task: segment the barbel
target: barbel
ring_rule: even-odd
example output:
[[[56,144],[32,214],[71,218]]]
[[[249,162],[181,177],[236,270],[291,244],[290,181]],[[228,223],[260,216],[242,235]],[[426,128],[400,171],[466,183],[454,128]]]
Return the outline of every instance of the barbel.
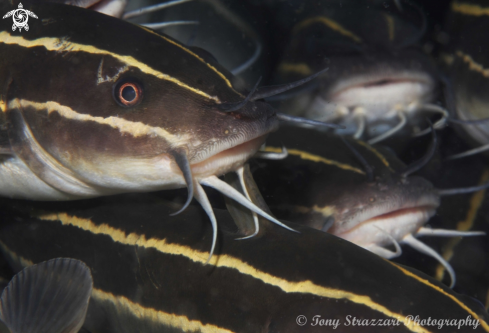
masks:
[[[489,305],[488,299],[489,281],[484,278],[489,273],[489,255],[487,237],[456,237],[452,238],[438,237],[429,239],[429,245],[435,249],[453,268],[457,274],[457,283],[454,290],[468,295],[477,299],[483,303],[487,309]],[[447,128],[440,133],[440,146],[436,157],[428,165],[418,172],[418,175],[428,179],[438,188],[458,188],[472,184],[485,185],[489,180],[489,173],[485,156],[472,156],[469,161],[463,160],[443,161],[443,157],[468,148],[468,144],[460,137],[456,133],[454,128]],[[486,189],[466,195],[460,195],[443,197],[435,215],[430,219],[429,224],[434,227],[461,231],[484,231],[489,234],[489,225],[487,221],[489,203]],[[444,267],[420,256],[411,255],[399,257],[398,262],[419,269],[441,281],[446,281],[448,275]]]
[[[284,52],[285,55],[277,69],[276,78],[278,82],[288,79],[306,76],[316,72],[320,68],[329,67],[329,71],[323,74],[315,84],[294,94],[289,93],[280,107],[289,113],[319,120],[336,122],[346,126],[346,130],[336,132],[353,136],[368,139],[371,144],[382,141],[396,133],[415,134],[415,130],[406,128],[423,125],[425,114],[438,114],[441,118],[435,123],[435,128],[443,128],[449,113],[442,107],[435,104],[438,86],[438,73],[434,62],[414,45],[425,30],[425,19],[421,9],[414,5],[405,6],[402,13],[388,11],[384,7],[356,1],[350,2],[317,2],[309,1],[299,9],[290,4],[283,4],[281,10],[293,12],[295,25],[290,31],[290,40]],[[421,28],[405,19],[406,13],[414,10],[424,20]]]
[[[233,112],[223,112],[221,107],[242,103],[247,93],[232,86],[233,76],[217,63],[207,61],[198,50],[188,48],[163,34],[105,15],[78,7],[46,3],[38,6],[34,4],[26,6],[39,17],[28,34],[10,31],[10,25],[2,26],[0,33],[0,52],[4,55],[0,62],[2,127],[0,132],[2,159],[0,166],[0,194],[7,197],[40,200],[72,200],[126,192],[139,192],[188,187],[188,197],[184,209],[195,196],[207,212],[215,230],[211,253],[216,243],[217,223],[201,184],[206,184],[237,199],[259,214],[264,215],[287,229],[291,229],[252,204],[215,176],[236,170],[260,147],[268,133],[276,129],[279,121],[275,110],[263,101],[250,100]],[[3,3],[1,9],[8,8],[9,4]],[[259,92],[266,92],[268,88],[262,87]]]
[[[445,266],[451,277],[450,287],[456,283],[455,273],[448,263],[435,251],[413,237],[430,235],[443,237],[484,235],[484,232],[466,232],[438,229],[432,229],[423,227],[435,213],[442,196],[472,192],[489,187],[489,182],[476,188],[436,189],[427,179],[410,175],[429,161],[436,148],[435,141],[428,155],[419,161],[407,166],[390,153],[380,148],[372,147],[364,142],[349,139],[345,141],[339,136],[298,128],[289,127],[281,129],[269,137],[264,151],[279,152],[282,145],[288,150],[288,157],[281,160],[260,161],[264,166],[254,171],[253,175],[273,213],[280,218],[303,224],[341,237],[367,249],[385,258],[394,258],[403,253],[397,243],[405,243],[419,251],[433,257]],[[395,245],[395,252],[384,247]]]

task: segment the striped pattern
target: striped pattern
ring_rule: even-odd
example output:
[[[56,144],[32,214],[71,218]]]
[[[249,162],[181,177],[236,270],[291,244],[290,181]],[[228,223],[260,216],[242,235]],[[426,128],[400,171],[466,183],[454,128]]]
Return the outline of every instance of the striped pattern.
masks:
[[[320,76],[319,81],[300,94],[296,94],[280,105],[280,109],[287,113],[323,121],[332,121],[347,127],[342,133],[367,138],[374,138],[399,124],[396,110],[402,109],[410,124],[421,123],[419,113],[413,111],[412,105],[420,106],[433,100],[435,94],[438,73],[432,60],[413,46],[420,37],[422,21],[411,15],[404,15],[396,10],[387,9],[379,4],[362,7],[356,1],[343,1],[340,7],[324,1],[306,2],[294,11],[289,8],[291,18],[288,22],[298,22],[291,30],[288,43],[283,53],[284,57],[277,68],[276,82],[284,82],[305,77],[308,69],[312,72],[329,69]],[[280,17],[279,22],[286,21]]]
[[[296,64],[292,63],[282,62],[279,66],[278,70],[279,72],[284,74],[291,73],[300,75],[305,77],[313,74],[313,72],[311,68],[305,63],[300,63]]]
[[[204,333],[206,332],[221,333],[227,333],[232,332],[212,325],[207,325],[197,321],[191,321],[185,316],[178,316],[149,308],[145,308],[123,296],[116,296],[113,294],[94,288],[91,296],[92,300],[107,308],[114,307],[126,315],[135,317],[137,315],[142,322],[147,321],[152,322],[155,326],[159,324],[168,327],[168,326],[185,331],[194,331],[198,330]],[[24,267],[35,265],[32,261],[17,255],[2,242],[0,240],[0,247],[7,256]]]
[[[98,48],[91,45],[85,45],[72,42],[69,38],[64,39],[48,37],[44,37],[33,40],[28,40],[21,36],[13,36],[9,33],[4,31],[0,33],[0,43],[19,46],[25,48],[42,47],[49,51],[53,51],[57,53],[65,52],[69,53],[74,52],[82,52],[94,55],[112,56],[126,66],[129,66],[140,69],[144,73],[154,76],[154,77],[172,82],[183,88],[192,92],[213,100],[218,103],[221,101],[216,97],[211,96],[204,92],[194,88],[169,75],[156,70],[131,56],[122,55]],[[219,73],[229,87],[232,87],[229,81]],[[175,45],[180,45],[176,43],[171,43]]]
[[[232,86],[232,75],[215,63],[208,63],[199,55],[167,36],[99,13],[77,7],[43,3],[29,8],[43,19],[32,24],[29,33],[12,32],[8,26],[0,29],[0,107],[3,114],[0,124],[9,122],[8,130],[3,133],[16,156],[42,181],[58,190],[66,192],[66,198],[103,195],[134,190],[138,191],[182,187],[184,183],[180,171],[173,161],[173,155],[176,150],[185,152],[190,163],[194,165],[228,149],[265,135],[279,124],[274,110],[262,101],[248,103],[239,112],[227,113],[220,111],[219,104],[241,102],[245,96]],[[142,101],[131,107],[122,107],[116,100],[118,85],[127,81],[137,83],[141,88]],[[234,159],[216,158],[214,164],[205,171],[207,176],[240,166]],[[75,188],[65,185],[66,178],[74,178]],[[18,197],[30,198],[28,186]],[[56,199],[44,190],[46,200]],[[0,10],[8,6],[2,3]]]
[[[354,172],[360,174],[365,175],[365,172],[358,168],[350,165],[333,160],[325,158],[325,157],[313,154],[303,151],[296,149],[287,149],[288,154],[300,157],[300,159],[314,162],[323,163],[327,165],[335,166],[341,169],[348,171]],[[282,147],[277,147],[267,146],[263,151],[279,153],[282,151]]]
[[[392,193],[403,195],[403,186],[398,185],[396,172],[403,168],[404,164],[390,154],[384,154],[382,150],[374,148],[358,140],[348,140],[363,157],[374,170],[375,182],[376,186],[369,185],[364,167],[338,136],[288,127],[271,134],[267,142],[266,151],[280,152],[282,144],[286,147],[289,155],[286,159],[278,161],[266,161],[266,166],[257,170],[254,174],[256,181],[263,192],[272,210],[281,218],[309,225],[321,229],[327,217],[335,216],[339,220],[343,221],[343,214],[353,214],[357,206],[359,210],[367,209],[371,205],[376,205],[381,200],[390,201],[381,188],[388,187]],[[369,201],[374,197],[378,201]]]
[[[42,47],[47,50],[65,54],[82,52],[94,55],[103,55],[116,58],[127,65],[140,68],[142,72],[170,81],[192,92],[210,99],[220,100],[214,95],[222,94],[222,90],[232,93],[236,98],[243,96],[234,90],[230,81],[230,76],[223,73],[222,69],[209,64],[205,60],[177,42],[164,35],[156,33],[146,28],[130,24],[126,22],[94,12],[81,9],[49,4],[44,4],[35,8],[44,19],[38,22],[33,22],[31,31],[27,34],[14,33],[7,28],[0,35],[0,43],[28,48]],[[201,89],[195,87],[195,75],[206,73]],[[194,66],[196,70],[191,74],[183,69]],[[77,31],[85,31],[85,35],[76,34]],[[114,35],[111,31],[118,31],[119,35]],[[140,35],[139,41],[132,37]],[[214,90],[206,87],[218,86]],[[164,54],[159,53],[164,50],[160,47],[166,48]],[[85,20],[75,19],[83,16]],[[160,61],[165,58],[171,61]],[[97,38],[92,37],[97,34]]]
[[[376,149],[372,146],[363,141],[359,140],[356,140],[355,143],[362,146],[367,149],[377,157],[384,165],[386,167],[392,172],[394,173],[395,172],[392,168],[387,158],[383,155]]]
[[[7,30],[0,31],[0,52],[5,55],[0,64],[0,77],[4,80],[14,77],[12,86],[8,90],[8,101],[5,97],[6,82],[2,83],[1,110],[6,111],[6,105],[15,98],[40,108],[38,103],[52,102],[61,105],[60,110],[70,110],[88,117],[69,115],[65,112],[58,112],[62,117],[63,124],[50,125],[54,120],[40,124],[40,117],[26,115],[28,123],[41,128],[46,132],[56,132],[56,127],[68,128],[73,133],[78,123],[105,118],[97,123],[120,128],[120,123],[125,122],[123,133],[133,135],[137,138],[144,134],[150,139],[154,134],[164,138],[166,144],[175,146],[185,143],[192,150],[197,142],[218,141],[229,138],[222,133],[215,133],[216,126],[205,126],[204,118],[215,119],[227,129],[241,126],[235,117],[222,115],[213,108],[219,103],[242,101],[243,95],[232,87],[230,74],[208,63],[198,55],[170,38],[132,24],[94,12],[75,7],[45,4],[34,8],[47,24],[40,21],[32,24],[32,29],[27,35]],[[142,104],[135,108],[125,109],[116,104],[112,96],[112,84],[119,77],[133,78],[143,82],[144,98]],[[139,146],[134,149],[147,154],[154,153],[140,147],[140,141],[125,146]],[[256,119],[266,115],[259,107],[253,115]],[[247,124],[247,132],[256,131],[259,124]],[[43,138],[41,133],[34,134],[41,141],[50,139]],[[150,134],[147,129],[141,129],[141,125],[151,127]],[[187,139],[191,134],[195,141],[191,143]],[[184,138],[177,142],[171,136]],[[94,130],[93,141],[99,136]],[[58,107],[51,104],[50,112]],[[121,137],[115,133],[108,136],[116,136],[117,140]],[[117,149],[117,144],[112,148],[109,141],[109,149]],[[196,131],[196,123],[201,127]],[[84,142],[76,142],[79,147]],[[40,69],[47,70],[45,75]],[[107,140],[101,137],[97,140]]]
[[[456,52],[457,57],[459,57],[467,66],[469,70],[476,72],[486,78],[489,78],[489,68],[485,68],[482,64],[476,62],[469,54],[466,54],[460,50]]]
[[[475,308],[462,302],[453,292],[427,277],[421,277],[409,270],[400,268],[350,244],[323,233],[301,228],[301,234],[294,234],[273,226],[262,237],[240,242],[235,241],[234,224],[224,212],[217,211],[221,233],[218,246],[219,252],[209,265],[204,265],[210,235],[210,231],[198,208],[192,206],[180,216],[161,221],[175,207],[158,199],[153,195],[123,196],[60,205],[5,201],[2,205],[4,221],[0,235],[0,246],[7,255],[18,262],[38,262],[50,257],[67,256],[83,260],[91,267],[94,280],[93,304],[89,310],[87,328],[94,333],[102,329],[93,311],[105,309],[102,313],[121,316],[112,326],[103,328],[105,332],[128,332],[137,327],[141,333],[149,326],[182,331],[190,328],[204,332],[247,332],[289,330],[296,328],[295,319],[300,313],[310,318],[319,313],[344,321],[347,314],[368,318],[397,318],[409,325],[397,327],[400,332],[433,332],[431,328],[408,324],[404,314],[413,313],[434,318],[464,318],[470,313],[482,319]]]
[[[19,34],[8,30],[0,31],[0,52],[6,55],[0,64],[0,74],[4,80],[9,78],[1,74],[8,69],[15,80],[9,91],[9,100],[2,99],[2,104],[8,104],[14,97],[38,109],[48,109],[50,121],[43,121],[43,117],[26,114],[26,120],[32,127],[42,128],[42,132],[34,130],[34,135],[45,148],[55,144],[56,139],[49,138],[47,132],[62,137],[81,130],[80,123],[97,119],[98,124],[120,129],[112,133],[101,127],[99,131],[92,130],[91,144],[83,138],[65,138],[65,144],[114,150],[112,154],[129,154],[128,149],[144,155],[155,155],[150,147],[163,147],[191,144],[187,138],[191,135],[198,142],[222,139],[215,136],[215,127],[194,132],[192,122],[182,123],[181,119],[192,119],[201,114],[203,105],[242,100],[243,96],[233,89],[229,77],[180,44],[163,35],[151,33],[140,27],[90,11],[78,8],[44,4],[36,9],[41,17],[49,20],[49,24],[34,23],[29,34]],[[112,81],[122,74],[127,77],[136,78],[144,83],[144,102],[138,107],[127,111],[116,104],[112,96]],[[225,127],[236,123],[234,117],[219,116]],[[50,114],[57,109],[62,118],[57,120]],[[179,120],[161,114],[179,114]],[[57,104],[44,107],[40,105],[50,101]],[[118,132],[122,133],[122,140],[133,142],[120,145],[121,136]],[[40,73],[39,68],[45,68],[49,74]],[[70,147],[61,146],[60,150],[71,151]],[[58,133],[60,127],[69,134]],[[108,144],[93,144],[93,140]],[[137,140],[129,140],[128,133]],[[154,135],[164,140],[153,140]],[[58,79],[52,81],[49,75]],[[121,146],[128,147],[121,151]],[[197,132],[202,136],[196,138]]]
[[[145,124],[141,122],[132,122],[119,117],[98,117],[87,114],[81,114],[70,108],[53,101],[49,101],[44,103],[35,102],[24,100],[11,102],[9,105],[9,109],[26,109],[31,108],[39,112],[47,113],[48,116],[54,112],[58,113],[62,118],[84,122],[92,122],[96,124],[105,125],[118,130],[121,134],[129,134],[135,138],[144,136],[159,137],[176,146],[179,145],[179,141],[187,142],[190,136],[188,133],[181,138],[177,138],[163,128],[151,126]]]
[[[394,41],[395,35],[395,21],[393,16],[387,14],[383,14],[387,28],[389,41]]]
[[[346,37],[358,43],[362,42],[362,39],[354,33],[350,31],[344,27],[339,23],[330,18],[323,16],[318,16],[316,17],[312,17],[305,20],[296,25],[293,29],[292,34],[298,34],[302,30],[314,24],[321,24],[345,37]]]
[[[484,7],[477,4],[475,4],[467,2],[466,3],[457,1],[452,1],[451,8],[452,11],[463,15],[474,16],[489,16],[489,7]]]

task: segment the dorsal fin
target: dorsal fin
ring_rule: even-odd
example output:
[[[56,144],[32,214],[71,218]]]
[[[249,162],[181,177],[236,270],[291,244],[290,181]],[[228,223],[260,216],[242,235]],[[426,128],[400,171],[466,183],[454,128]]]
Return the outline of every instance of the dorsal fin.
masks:
[[[58,258],[35,265],[26,268],[16,275],[5,289],[0,300],[0,318],[13,333],[35,333],[39,332],[62,333],[75,333],[79,331],[84,322],[92,289],[92,280],[90,269],[82,262],[74,259]]]

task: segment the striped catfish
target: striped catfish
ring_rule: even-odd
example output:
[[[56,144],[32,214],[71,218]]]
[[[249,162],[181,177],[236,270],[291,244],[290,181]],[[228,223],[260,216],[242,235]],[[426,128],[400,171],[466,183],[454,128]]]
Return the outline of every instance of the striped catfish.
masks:
[[[195,196],[209,216],[215,231],[213,245],[217,234],[215,216],[201,184],[213,187],[253,210],[281,224],[215,176],[237,170],[263,143],[267,134],[277,128],[280,115],[261,99],[277,92],[277,87],[253,89],[249,94],[236,88],[233,83],[234,77],[200,49],[190,49],[162,34],[92,11],[72,6],[44,4],[25,5],[24,9],[36,14],[39,19],[31,18],[29,31],[11,31],[11,18],[3,19],[0,34],[0,106],[2,113],[0,132],[0,196],[39,200],[70,200],[129,192],[138,192],[188,187],[188,198],[181,212]],[[3,2],[0,8],[3,13],[18,7],[15,0],[13,4]]]
[[[473,0],[475,1],[452,1],[446,24],[446,29],[450,36],[450,40],[441,58],[446,63],[453,95],[452,106],[457,118],[463,122],[461,126],[465,136],[471,144],[479,147],[468,151],[454,155],[452,158],[467,156],[489,149],[489,122],[485,121],[479,122],[479,118],[488,120],[489,114],[487,106],[489,102],[487,91],[489,87],[489,62],[487,56],[489,52],[488,39],[486,34],[480,32],[489,29],[488,3],[484,1]]]
[[[285,47],[284,56],[277,69],[277,80],[280,81],[309,75],[326,66],[330,69],[320,77],[319,83],[292,95],[281,106],[286,112],[303,115],[310,118],[337,122],[348,127],[340,132],[368,138],[371,143],[378,142],[400,130],[407,133],[405,124],[419,125],[419,117],[421,112],[437,112],[447,116],[446,111],[432,103],[437,97],[437,72],[434,62],[415,45],[424,32],[421,23],[410,22],[406,17],[421,16],[416,7],[404,6],[403,12],[399,12],[393,4],[386,10],[389,5],[384,1],[382,5],[376,6],[366,1],[308,1],[294,4],[282,4],[280,8],[285,13],[292,12],[295,25],[290,29],[288,45]],[[290,24],[290,19],[284,19],[284,25]],[[443,120],[434,127],[442,127]]]
[[[489,186],[489,183],[471,188],[437,189],[428,181],[421,177],[411,175],[425,164],[434,150],[435,144],[423,159],[407,166],[387,150],[375,148],[363,142],[349,139],[344,142],[340,136],[293,127],[281,129],[268,138],[266,150],[272,152],[280,152],[282,143],[287,149],[289,156],[283,160],[259,162],[265,166],[254,171],[254,177],[272,211],[280,218],[303,224],[332,234],[350,241],[371,251],[385,258],[394,258],[403,253],[398,243],[404,243],[438,260],[449,271],[451,280],[449,285],[453,287],[456,282],[454,270],[437,252],[416,238],[420,236],[482,236],[483,232],[431,229],[424,226],[435,213],[440,203],[441,196],[470,192]],[[395,245],[395,252],[386,248]]]
[[[92,272],[93,290],[84,327],[92,333],[132,332],[323,332],[326,327],[314,323],[320,319],[338,322],[337,331],[344,332],[437,332],[437,327],[416,324],[415,319],[472,320],[462,325],[462,329],[487,333],[489,316],[478,304],[456,293],[429,277],[412,269],[394,264],[337,237],[298,225],[292,226],[302,233],[291,233],[268,222],[259,235],[245,242],[235,240],[242,235],[227,212],[216,209],[220,224],[217,251],[207,266],[208,243],[212,236],[212,231],[199,207],[191,206],[184,212],[161,223],[161,217],[175,210],[176,205],[165,201],[157,194],[127,194],[87,200],[55,203],[2,199],[1,203],[0,248],[16,269],[58,257],[70,257],[85,262]],[[353,319],[370,319],[370,324],[360,327],[352,324]],[[457,328],[444,324],[439,331],[452,332]]]

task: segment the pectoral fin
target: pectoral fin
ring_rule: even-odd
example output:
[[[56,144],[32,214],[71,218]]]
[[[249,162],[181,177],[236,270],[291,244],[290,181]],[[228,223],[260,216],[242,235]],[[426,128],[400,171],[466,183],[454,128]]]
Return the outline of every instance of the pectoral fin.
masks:
[[[58,258],[35,265],[26,268],[14,277],[4,291],[0,300],[0,318],[6,325],[12,333],[27,333],[42,332],[59,333],[64,332],[75,333],[79,331],[84,322],[92,289],[92,280],[90,269],[82,262],[74,259]]]

